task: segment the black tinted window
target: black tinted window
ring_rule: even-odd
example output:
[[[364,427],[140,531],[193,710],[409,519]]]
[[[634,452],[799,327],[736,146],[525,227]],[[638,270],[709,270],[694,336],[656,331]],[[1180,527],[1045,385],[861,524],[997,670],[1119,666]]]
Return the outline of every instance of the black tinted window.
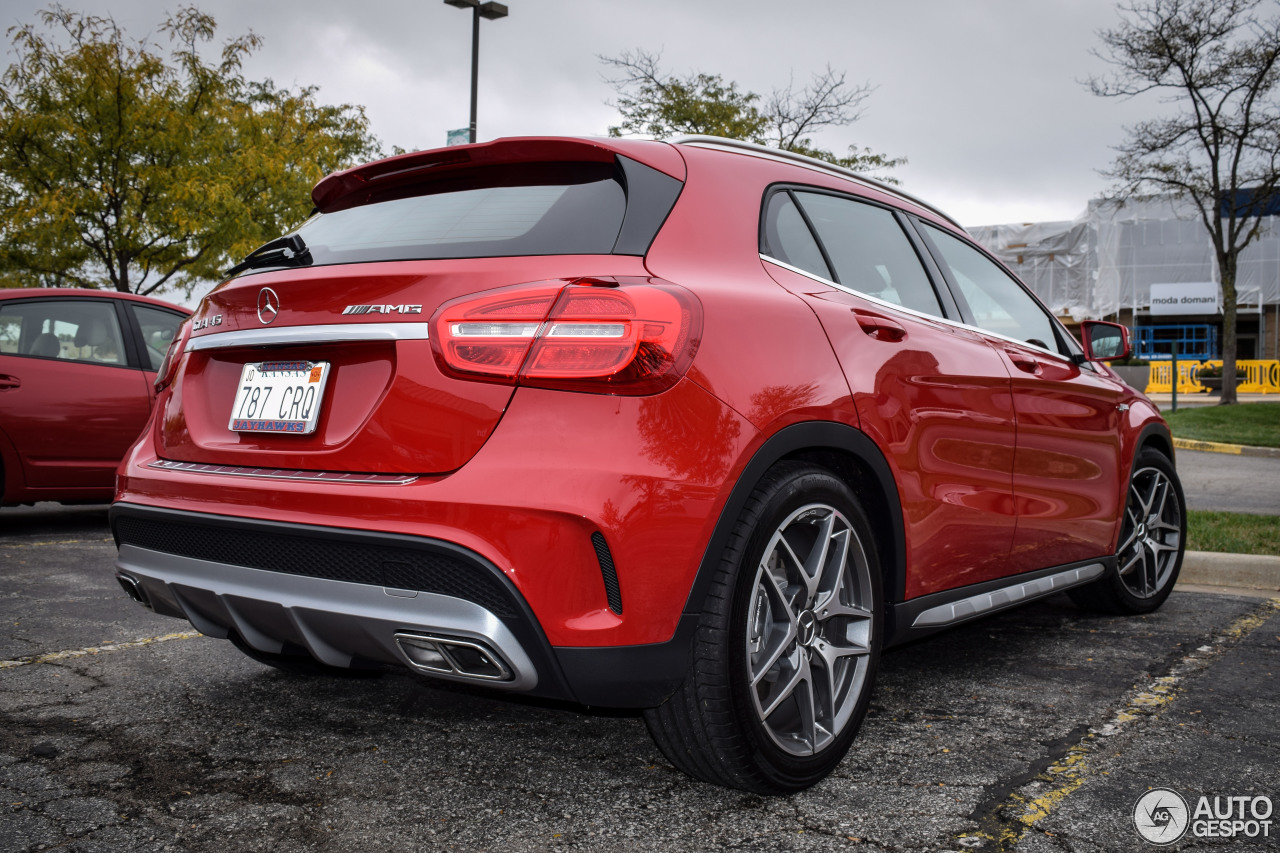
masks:
[[[126,363],[125,350],[114,304],[107,300],[56,299],[47,301],[13,302],[0,307],[0,353],[87,362],[122,365]]]
[[[926,272],[910,241],[890,210],[842,197],[817,193],[797,192],[796,196],[812,224],[833,267],[838,283],[853,290],[933,316],[943,316],[943,311]]]
[[[1059,351],[1052,321],[1036,300],[1017,282],[977,249],[953,235],[928,223],[927,231],[941,254],[943,261],[949,268],[979,328],[1020,341],[1024,341],[1054,352]]]
[[[761,249],[762,253],[796,268],[830,280],[832,275],[808,226],[788,193],[779,191],[770,198],[765,214]]]
[[[184,318],[172,312],[148,306],[130,303],[129,307],[139,325],[144,340],[143,364],[153,370],[158,370],[173,338]]]
[[[614,249],[626,210],[626,196],[611,167],[604,169],[584,169],[572,181],[500,186],[463,186],[446,191],[387,200],[317,215],[298,229],[316,264],[390,260],[564,254],[608,254]]]

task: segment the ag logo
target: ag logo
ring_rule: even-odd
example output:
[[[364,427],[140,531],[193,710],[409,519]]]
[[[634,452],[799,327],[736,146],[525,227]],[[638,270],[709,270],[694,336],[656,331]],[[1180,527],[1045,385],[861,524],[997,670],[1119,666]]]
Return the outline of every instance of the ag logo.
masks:
[[[1178,793],[1166,788],[1155,788],[1140,796],[1134,807],[1133,818],[1135,829],[1146,841],[1159,845],[1169,845],[1181,839],[1188,829],[1190,815],[1186,802]]]

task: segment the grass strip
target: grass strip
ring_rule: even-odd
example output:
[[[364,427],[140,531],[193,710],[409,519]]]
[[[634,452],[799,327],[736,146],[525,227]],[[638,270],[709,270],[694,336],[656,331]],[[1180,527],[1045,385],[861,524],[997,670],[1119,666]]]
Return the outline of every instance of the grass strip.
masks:
[[[1206,511],[1188,511],[1188,550],[1228,553],[1280,556],[1280,516],[1270,515],[1259,515]]]
[[[1280,403],[1249,403],[1229,406],[1209,406],[1184,408],[1175,413],[1163,413],[1175,437],[1179,438],[1263,447],[1280,447]]]

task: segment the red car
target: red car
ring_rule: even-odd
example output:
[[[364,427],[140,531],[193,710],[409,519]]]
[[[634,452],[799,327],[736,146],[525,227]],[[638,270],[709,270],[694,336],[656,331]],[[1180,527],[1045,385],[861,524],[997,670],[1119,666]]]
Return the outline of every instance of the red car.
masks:
[[[639,708],[665,756],[697,778],[767,793],[801,789],[823,778],[844,756],[866,710],[882,648],[1065,589],[1086,605],[1135,614],[1161,606],[1180,571],[1185,517],[1169,431],[1155,407],[1099,361],[1128,354],[1123,327],[1086,322],[1081,347],[1019,281],[937,209],[900,191],[823,163],[738,142],[696,137],[676,142],[527,138],[407,154],[330,175],[313,189],[316,216],[250,255],[200,306],[160,372],[161,394],[150,425],[122,466],[112,515],[121,584],[139,601],[282,669],[403,667],[425,675],[594,705]]]
[[[187,311],[158,299],[97,290],[17,288],[0,290],[0,506],[43,501],[108,503],[114,494],[115,469],[143,429],[156,396],[153,381],[158,367]]]

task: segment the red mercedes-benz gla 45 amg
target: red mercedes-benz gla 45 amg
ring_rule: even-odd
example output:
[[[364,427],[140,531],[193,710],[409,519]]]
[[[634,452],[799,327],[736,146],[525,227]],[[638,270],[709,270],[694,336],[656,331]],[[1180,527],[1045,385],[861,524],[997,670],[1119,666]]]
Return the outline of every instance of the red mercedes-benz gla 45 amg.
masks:
[[[845,755],[866,710],[882,648],[1065,589],[1086,606],[1139,614],[1162,605],[1177,578],[1186,519],[1168,429],[1154,406],[1100,361],[1128,354],[1123,327],[1085,322],[1079,344],[1021,283],[940,211],[893,188],[817,161],[726,140],[695,137],[677,142],[528,138],[406,154],[327,176],[312,191],[317,213],[295,231],[254,251],[200,305],[168,353],[150,425],[121,466],[112,514],[121,583],[136,600],[281,669],[402,667],[427,676],[594,705],[638,708],[671,763],[700,779],[767,793],[800,789],[822,779]]]

